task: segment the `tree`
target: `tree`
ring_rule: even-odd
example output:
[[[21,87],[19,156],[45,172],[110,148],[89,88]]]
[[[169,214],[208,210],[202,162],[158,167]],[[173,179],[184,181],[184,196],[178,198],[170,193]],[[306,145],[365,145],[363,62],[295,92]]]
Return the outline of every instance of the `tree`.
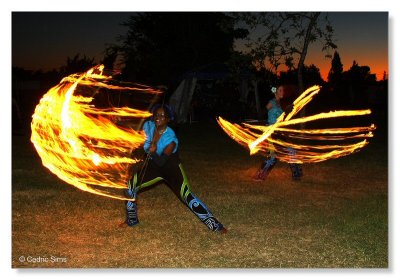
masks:
[[[328,75],[328,82],[333,84],[337,84],[341,82],[342,77],[343,73],[343,65],[341,62],[340,56],[339,55],[337,51],[335,51],[331,64],[331,68]]]
[[[233,50],[233,42],[235,38],[246,36],[243,30],[234,30],[234,19],[226,14],[222,13],[183,12],[179,13],[159,13],[139,13],[131,17],[122,24],[129,28],[127,34],[119,38],[120,44],[114,46],[124,63],[123,70],[124,78],[147,83],[154,83],[169,84],[171,80],[188,71],[193,71],[197,68],[208,64],[225,62],[230,56]]]
[[[309,66],[305,65],[303,69],[303,79],[305,87],[309,87],[315,85],[320,85],[324,84],[324,81],[321,76],[320,71],[313,63]],[[297,71],[298,70],[294,69],[293,70],[289,70],[285,72],[280,72],[280,79],[282,83],[289,84],[296,84],[297,78]]]
[[[353,60],[353,63],[349,70],[343,73],[345,81],[350,84],[357,85],[361,85],[372,84],[376,82],[376,74],[371,74],[369,66],[359,66],[357,62]]]
[[[114,67],[114,65],[118,57],[118,51],[111,45],[106,48],[104,56],[102,61],[101,62],[105,67],[105,69],[113,69]]]
[[[336,45],[333,42],[333,28],[330,24],[327,13],[323,19],[320,18],[321,12],[275,12],[273,13],[242,13],[237,17],[238,21],[245,25],[252,31],[247,38],[248,42],[247,46],[250,48],[250,52],[259,67],[262,68],[266,67],[277,71],[280,65],[286,65],[289,70],[297,68],[297,80],[300,92],[304,90],[304,82],[303,78],[304,62],[307,55],[309,45],[317,41],[322,42],[322,51],[328,52],[331,49],[336,49]],[[297,67],[294,66],[297,59]]]
[[[364,106],[367,102],[367,98],[366,94],[368,86],[376,84],[376,75],[370,73],[370,66],[359,66],[357,62],[353,60],[353,63],[349,70],[343,73],[343,79],[344,83],[348,89],[348,103],[353,106],[356,105]]]
[[[84,72],[86,71],[95,65],[94,58],[90,58],[85,55],[81,58],[79,53],[72,58],[68,57],[67,58],[66,65],[60,67],[60,74],[61,72],[63,76],[75,73]]]

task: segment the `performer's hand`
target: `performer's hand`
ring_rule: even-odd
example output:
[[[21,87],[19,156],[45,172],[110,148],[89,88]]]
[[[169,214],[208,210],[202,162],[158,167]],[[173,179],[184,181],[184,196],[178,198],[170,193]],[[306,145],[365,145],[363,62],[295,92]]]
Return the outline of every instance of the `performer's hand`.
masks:
[[[149,149],[149,152],[152,153],[156,152],[157,148],[155,144],[152,144]]]
[[[144,157],[145,150],[144,152],[143,146],[136,148],[132,150],[131,154],[131,158],[134,158],[139,159]]]

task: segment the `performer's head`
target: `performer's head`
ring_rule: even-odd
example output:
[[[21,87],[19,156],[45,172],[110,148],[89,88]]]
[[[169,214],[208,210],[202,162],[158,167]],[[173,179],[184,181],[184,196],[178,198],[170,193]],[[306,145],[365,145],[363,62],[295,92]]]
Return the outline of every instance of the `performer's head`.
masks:
[[[157,104],[153,107],[152,111],[153,115],[152,118],[154,121],[157,127],[163,127],[167,125],[170,120],[173,120],[173,112],[170,106],[163,104]]]
[[[272,87],[271,91],[274,93],[276,99],[279,100],[283,98],[284,96],[284,87],[283,85],[279,85],[276,87]]]

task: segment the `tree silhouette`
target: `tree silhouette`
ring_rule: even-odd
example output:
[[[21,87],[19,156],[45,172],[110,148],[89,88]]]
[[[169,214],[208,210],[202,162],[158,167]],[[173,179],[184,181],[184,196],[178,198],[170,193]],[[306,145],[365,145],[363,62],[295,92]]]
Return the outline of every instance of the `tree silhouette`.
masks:
[[[305,65],[303,69],[303,78],[305,87],[309,87],[315,85],[323,85],[324,81],[321,76],[319,68],[317,67],[313,64],[309,66]],[[297,69],[294,69],[286,71],[281,71],[280,74],[280,79],[281,83],[288,84],[296,84],[297,82]]]
[[[344,72],[343,75],[344,75],[344,79],[347,83],[355,85],[361,85],[370,84],[376,82],[376,74],[371,74],[369,66],[359,66],[357,62],[353,60],[353,63],[349,70]]]
[[[113,46],[121,56],[124,64],[123,71],[124,78],[142,82],[168,84],[184,72],[212,63],[225,62],[230,56],[233,50],[233,42],[235,38],[242,37],[246,35],[243,31],[234,29],[234,19],[223,13],[208,13],[194,12],[170,13],[159,12],[155,13],[139,13],[131,17],[122,24],[129,28],[127,34],[119,38],[120,44]]]
[[[276,71],[280,65],[286,65],[291,70],[297,68],[297,81],[300,92],[305,89],[303,77],[304,62],[307,55],[309,45],[317,41],[322,42],[322,51],[326,51],[337,48],[333,41],[333,28],[330,23],[327,15],[322,19],[320,18],[321,12],[270,12],[268,13],[242,13],[237,17],[238,21],[245,24],[249,29],[254,31],[249,33],[247,46],[250,48],[250,52],[259,67],[265,67]],[[297,67],[294,66],[297,59]]]
[[[332,84],[337,84],[341,82],[343,73],[343,65],[341,62],[341,60],[338,52],[336,51],[335,51],[331,64],[331,68],[328,75],[328,82]]]
[[[118,57],[118,51],[111,45],[106,48],[104,56],[102,61],[101,62],[105,67],[105,69],[113,69],[114,67],[114,65]]]
[[[354,60],[352,65],[348,71],[343,72],[343,82],[345,86],[348,90],[347,97],[348,101],[347,101],[350,106],[356,105],[361,107],[366,106],[368,101],[367,98],[366,93],[369,86],[376,84],[376,74],[371,74],[369,66],[361,66]]]
[[[67,58],[66,65],[60,67],[60,73],[65,76],[74,73],[84,72],[86,71],[95,65],[94,58],[89,58],[85,55],[81,58],[79,53],[72,58],[68,57]]]

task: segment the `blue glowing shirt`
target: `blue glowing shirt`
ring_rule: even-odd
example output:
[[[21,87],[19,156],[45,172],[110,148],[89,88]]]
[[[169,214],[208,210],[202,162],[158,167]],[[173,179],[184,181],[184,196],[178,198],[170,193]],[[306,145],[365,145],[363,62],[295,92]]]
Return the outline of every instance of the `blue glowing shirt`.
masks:
[[[176,144],[175,149],[174,147],[173,153],[177,152],[178,146],[178,140],[176,136],[174,131],[169,127],[167,127],[166,130],[161,136],[157,144],[157,148],[156,153],[161,156],[164,150],[171,142],[175,142]],[[155,129],[155,125],[154,121],[150,120],[145,122],[143,128],[144,130],[146,135],[146,139],[144,145],[144,149],[147,153],[149,149],[154,135]]]
[[[272,107],[268,112],[268,124],[270,125],[276,123],[276,122],[279,117],[283,112],[283,111],[277,102],[277,101],[275,98],[270,101],[272,105]]]

